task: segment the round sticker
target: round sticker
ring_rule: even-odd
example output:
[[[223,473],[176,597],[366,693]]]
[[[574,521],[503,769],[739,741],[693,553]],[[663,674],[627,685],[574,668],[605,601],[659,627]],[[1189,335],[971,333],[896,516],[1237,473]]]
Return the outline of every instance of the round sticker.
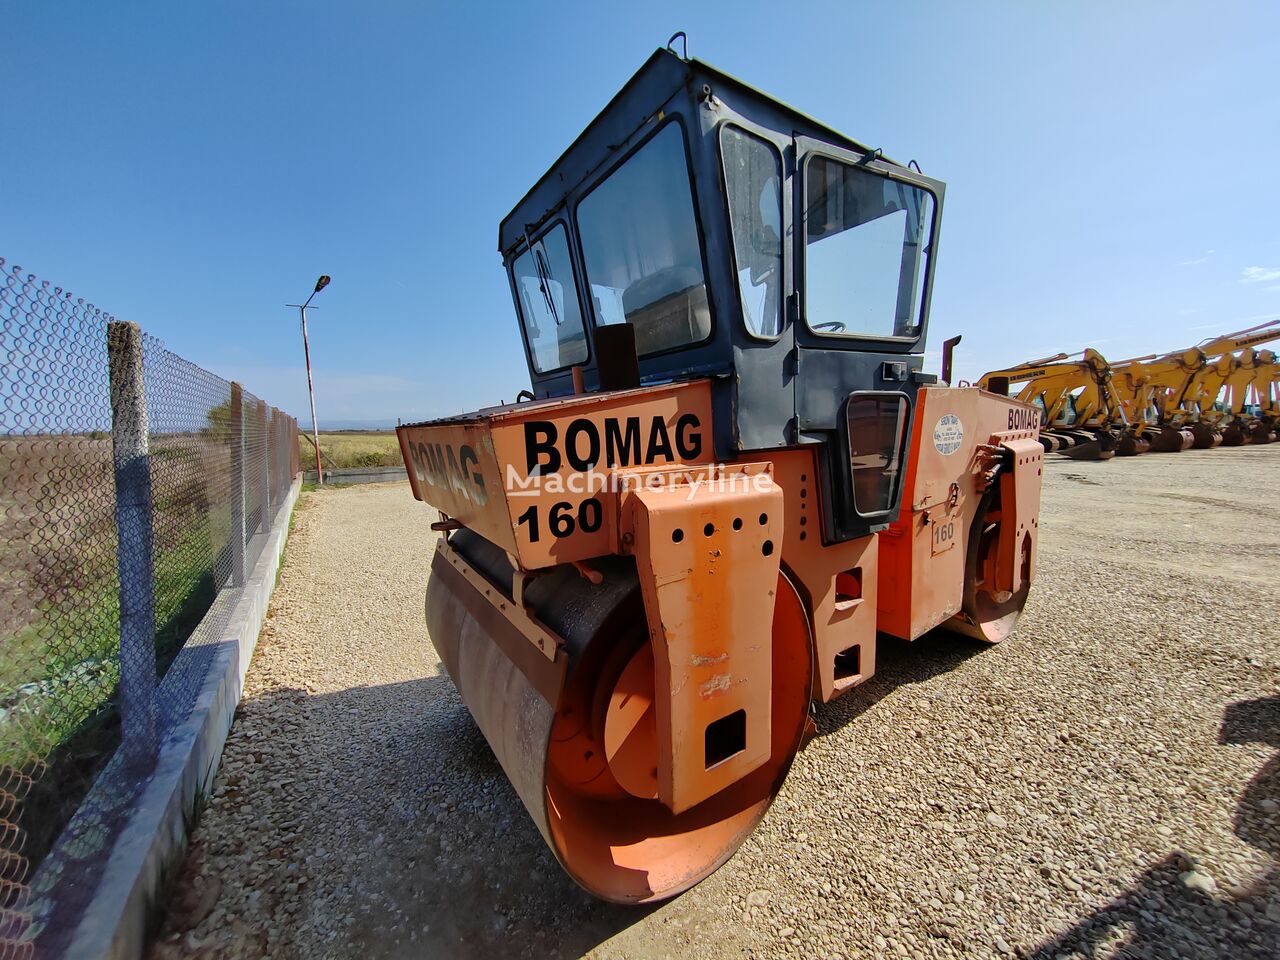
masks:
[[[945,414],[938,419],[933,434],[934,447],[943,455],[950,455],[957,451],[962,443],[964,435],[963,424],[955,414]]]

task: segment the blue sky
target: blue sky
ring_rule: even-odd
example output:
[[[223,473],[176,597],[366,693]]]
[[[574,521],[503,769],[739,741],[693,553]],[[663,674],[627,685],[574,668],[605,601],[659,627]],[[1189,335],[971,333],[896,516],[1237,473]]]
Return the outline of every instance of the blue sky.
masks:
[[[157,334],[172,349],[306,419],[306,388],[295,312],[283,306],[306,295],[320,272],[334,276],[311,319],[319,421],[421,419],[511,399],[528,381],[496,242],[498,221],[650,53],[678,28],[690,33],[690,52],[948,183],[930,342],[963,332],[957,365],[965,378],[1016,360],[1093,345],[1114,359],[1186,346],[1214,333],[1280,316],[1280,120],[1275,109],[1280,5],[1267,2],[861,3],[434,4],[402,2],[8,3],[3,8],[4,147],[0,152],[0,255]]]

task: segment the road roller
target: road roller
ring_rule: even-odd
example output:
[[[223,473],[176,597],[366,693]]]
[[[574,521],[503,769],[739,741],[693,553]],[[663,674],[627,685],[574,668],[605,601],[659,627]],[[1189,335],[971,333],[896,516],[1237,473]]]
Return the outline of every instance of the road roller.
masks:
[[[1036,572],[1042,455],[1036,407],[976,388],[949,388],[949,353],[940,378],[922,371],[945,185],[699,61],[662,48],[653,54],[499,225],[499,243],[531,382],[512,403],[397,429],[414,497],[440,512],[425,601],[427,630],[445,668],[549,848],[573,880],[604,901],[639,904],[676,896],[727,861],[765,814],[823,704],[850,693],[874,675],[880,634],[912,640],[938,627],[992,644],[1010,635]]]

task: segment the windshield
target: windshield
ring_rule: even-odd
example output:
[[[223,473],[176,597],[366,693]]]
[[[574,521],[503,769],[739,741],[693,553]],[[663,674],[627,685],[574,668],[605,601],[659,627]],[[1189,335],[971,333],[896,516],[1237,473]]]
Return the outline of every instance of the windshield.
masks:
[[[558,223],[540,237],[513,263],[513,274],[520,313],[534,367],[540,374],[585,362],[588,352],[565,229],[562,223]]]
[[[597,324],[628,323],[634,328],[637,353],[642,356],[703,340],[710,335],[711,322],[682,129],[678,123],[671,121],[582,200],[577,207],[578,231]]]
[[[881,337],[915,337],[919,332],[926,261],[933,221],[933,198],[929,191],[838,160],[814,155],[805,168],[805,315],[810,328],[821,334]]]

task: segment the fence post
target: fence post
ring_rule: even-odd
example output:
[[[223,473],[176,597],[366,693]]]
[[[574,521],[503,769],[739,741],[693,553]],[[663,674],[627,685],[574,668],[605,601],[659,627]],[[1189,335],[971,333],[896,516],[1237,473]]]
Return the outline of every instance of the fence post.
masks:
[[[275,407],[269,407],[269,443],[270,485],[273,504],[279,502],[279,478],[278,449],[279,440],[278,433],[278,413]]]
[[[268,409],[265,401],[259,400],[258,419],[261,436],[263,453],[258,482],[259,486],[261,507],[260,516],[260,530],[264,532],[269,531],[271,524],[271,498],[269,473],[270,453],[270,439],[268,427]]]
[[[284,457],[285,450],[282,414],[277,408],[274,412],[273,425],[273,432],[275,443],[274,465],[276,470],[275,483],[278,498],[283,502],[285,494],[284,476],[286,472]]]
[[[134,767],[150,766],[154,760],[156,741],[156,671],[153,540],[153,503],[149,461],[148,424],[144,385],[142,333],[137,323],[110,322],[107,331],[115,491],[120,613],[120,672],[119,697],[125,760]]]
[[[283,411],[277,411],[278,439],[279,448],[277,458],[277,462],[279,470],[279,480],[282,502],[287,496],[289,485],[289,477],[290,457],[287,444],[289,437],[289,432],[287,426],[287,418]]]
[[[231,534],[232,543],[231,562],[231,584],[240,588],[245,582],[245,548],[247,537],[245,510],[246,484],[245,469],[245,436],[243,410],[243,386],[236,382],[231,382],[230,432],[231,454],[231,501],[232,511]]]
[[[279,502],[279,430],[278,411],[273,406],[270,410],[271,462],[271,480],[273,500]]]

